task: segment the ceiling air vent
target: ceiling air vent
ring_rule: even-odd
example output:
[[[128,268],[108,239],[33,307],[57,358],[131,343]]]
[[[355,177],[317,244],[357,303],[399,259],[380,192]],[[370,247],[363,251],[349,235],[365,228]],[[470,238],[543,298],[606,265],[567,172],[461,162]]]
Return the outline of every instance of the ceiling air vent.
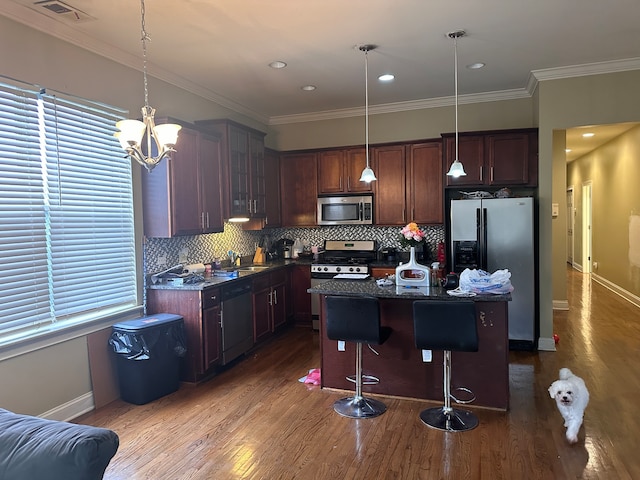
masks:
[[[84,22],[84,21],[93,20],[93,18],[87,14],[70,5],[59,0],[44,0],[33,3],[35,6],[44,8],[47,15],[73,23]]]

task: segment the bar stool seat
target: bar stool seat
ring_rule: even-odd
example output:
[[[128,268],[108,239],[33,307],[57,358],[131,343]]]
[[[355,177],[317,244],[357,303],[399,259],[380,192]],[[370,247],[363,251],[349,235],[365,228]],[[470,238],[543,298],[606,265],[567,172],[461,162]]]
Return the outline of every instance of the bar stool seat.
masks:
[[[442,350],[444,354],[443,373],[444,406],[425,409],[420,414],[421,421],[430,427],[444,431],[455,432],[470,430],[476,427],[479,423],[477,417],[469,411],[451,407],[451,398],[458,403],[469,403],[474,400],[460,401],[451,394],[451,352],[477,352],[479,343],[474,301],[424,301],[420,300],[413,302],[414,334],[416,347],[422,350]],[[465,387],[460,389],[469,392]]]
[[[355,392],[354,396],[339,399],[334,404],[334,410],[340,415],[351,418],[370,418],[378,416],[386,411],[386,405],[381,401],[371,398],[362,397],[363,376],[362,371],[362,344],[382,345],[390,336],[392,331],[391,327],[381,327],[380,322],[379,304],[377,298],[328,296],[325,301],[326,327],[327,337],[332,340],[351,342],[356,344]]]

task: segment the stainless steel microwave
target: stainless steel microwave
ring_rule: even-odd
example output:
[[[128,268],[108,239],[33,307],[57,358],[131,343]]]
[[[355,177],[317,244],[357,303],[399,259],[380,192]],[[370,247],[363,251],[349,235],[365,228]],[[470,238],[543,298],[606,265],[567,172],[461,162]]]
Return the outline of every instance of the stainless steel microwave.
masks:
[[[373,223],[373,195],[366,195],[364,196],[334,196],[318,197],[317,202],[317,217],[318,225],[367,225]]]

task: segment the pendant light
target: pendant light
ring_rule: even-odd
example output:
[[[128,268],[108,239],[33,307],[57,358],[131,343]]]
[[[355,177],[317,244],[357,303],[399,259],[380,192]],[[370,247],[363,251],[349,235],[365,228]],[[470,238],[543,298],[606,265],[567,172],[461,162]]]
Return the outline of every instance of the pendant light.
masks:
[[[115,134],[126,154],[150,171],[166,156],[175,151],[174,146],[177,142],[178,132],[182,127],[176,124],[169,124],[155,125],[154,119],[155,111],[148,102],[147,64],[146,43],[150,38],[145,29],[145,7],[144,0],[141,0],[141,23],[143,59],[143,72],[145,103],[141,110],[143,117],[142,121],[129,119],[117,122],[116,126],[120,131]],[[146,133],[146,155],[143,151],[141,144]],[[152,155],[155,147],[156,156]],[[155,144],[152,146],[152,137]]]
[[[446,175],[455,177],[466,176],[462,163],[459,160],[459,152],[458,113],[458,69],[457,46],[457,39],[466,35],[465,30],[459,30],[447,34],[448,37],[453,39],[454,43],[454,74],[455,96],[455,159]]]
[[[365,55],[365,138],[366,160],[366,166],[363,170],[359,181],[369,183],[377,180],[377,179],[373,171],[370,167],[369,158],[369,116],[368,109],[369,111],[368,98],[368,52],[378,47],[374,45],[359,45],[359,50],[363,51]]]

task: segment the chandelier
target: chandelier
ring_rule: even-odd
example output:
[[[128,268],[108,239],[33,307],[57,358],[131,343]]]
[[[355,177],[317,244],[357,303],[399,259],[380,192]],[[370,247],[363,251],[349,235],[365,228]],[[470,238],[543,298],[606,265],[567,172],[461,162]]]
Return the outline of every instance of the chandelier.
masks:
[[[131,158],[146,168],[149,172],[167,156],[177,150],[173,148],[177,142],[178,132],[182,127],[176,124],[169,124],[155,125],[154,119],[155,109],[150,106],[148,101],[147,56],[146,42],[151,39],[145,28],[145,7],[144,0],[141,0],[141,37],[143,56],[143,70],[145,105],[141,108],[142,116],[142,121],[130,119],[118,121],[115,127],[121,131],[115,133],[122,147]],[[142,143],[146,133],[146,149],[142,150]]]
[[[377,179],[373,171],[370,167],[369,160],[369,120],[368,81],[368,52],[378,47],[374,45],[362,45],[357,48],[365,53],[365,138],[366,160],[366,166],[363,170],[359,181],[369,183]]]

